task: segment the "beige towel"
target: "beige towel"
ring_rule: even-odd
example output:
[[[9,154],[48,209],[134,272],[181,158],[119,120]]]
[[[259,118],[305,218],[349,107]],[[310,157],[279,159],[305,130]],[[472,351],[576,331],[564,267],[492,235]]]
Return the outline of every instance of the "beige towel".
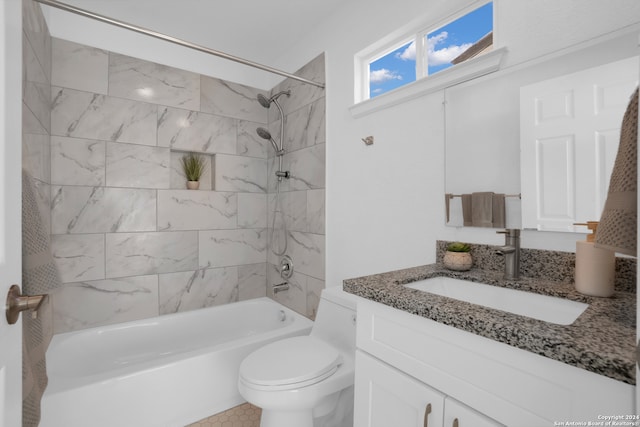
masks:
[[[32,179],[27,173],[23,171],[22,182],[22,293],[28,295],[47,294],[62,284],[50,250],[50,236],[41,218]],[[37,426],[40,419],[40,401],[48,382],[47,378],[45,353],[53,334],[50,302],[45,302],[39,311],[36,319],[31,318],[30,312],[26,312],[22,315],[23,323],[23,427]]]
[[[597,231],[595,243],[597,247],[605,248],[627,255],[636,256],[637,252],[637,152],[638,126],[638,89],[636,89],[627,108],[622,121],[620,141],[616,158],[611,176],[607,198]]]
[[[492,201],[492,228],[505,228],[506,224],[505,196],[505,194],[493,194]]]
[[[463,215],[463,226],[473,226],[472,217],[472,194],[461,194],[461,200]]]
[[[471,203],[472,225],[476,227],[493,227],[493,192],[475,192],[471,194]]]

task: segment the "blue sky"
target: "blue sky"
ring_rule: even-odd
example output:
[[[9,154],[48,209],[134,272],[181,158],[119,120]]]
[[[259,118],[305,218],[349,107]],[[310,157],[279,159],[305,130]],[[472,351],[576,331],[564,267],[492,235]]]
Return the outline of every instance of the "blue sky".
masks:
[[[486,34],[492,30],[493,3],[491,2],[451,23],[437,29],[427,35],[427,45],[428,74],[430,75],[447,68],[451,66],[450,60],[454,59]],[[370,64],[370,98],[416,80],[415,43],[410,42]]]

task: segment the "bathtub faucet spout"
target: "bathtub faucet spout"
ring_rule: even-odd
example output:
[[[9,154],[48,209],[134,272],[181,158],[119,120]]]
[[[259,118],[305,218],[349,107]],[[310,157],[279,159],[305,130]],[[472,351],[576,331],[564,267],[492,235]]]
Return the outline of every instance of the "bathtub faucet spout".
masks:
[[[276,294],[280,292],[285,291],[289,289],[289,285],[286,281],[279,284],[276,284],[272,285],[273,290],[274,294]]]

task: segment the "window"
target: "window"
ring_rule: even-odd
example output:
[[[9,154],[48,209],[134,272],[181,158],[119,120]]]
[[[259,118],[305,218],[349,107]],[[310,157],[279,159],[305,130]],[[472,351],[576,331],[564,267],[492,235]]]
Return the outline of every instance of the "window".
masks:
[[[415,49],[415,42],[411,41],[376,60],[370,63],[368,69],[369,73],[370,97],[372,97],[412,82],[416,80],[416,73],[415,50],[413,58],[406,58],[407,52],[410,52],[411,48]]]
[[[446,24],[434,28],[428,28],[418,32],[412,37],[396,43],[384,50],[378,50],[377,53],[364,58],[367,67],[363,67],[367,73],[365,80],[369,83],[363,95],[365,99],[374,97],[417,80],[436,73],[474,57],[491,50],[493,45],[493,2],[489,2],[471,11]]]

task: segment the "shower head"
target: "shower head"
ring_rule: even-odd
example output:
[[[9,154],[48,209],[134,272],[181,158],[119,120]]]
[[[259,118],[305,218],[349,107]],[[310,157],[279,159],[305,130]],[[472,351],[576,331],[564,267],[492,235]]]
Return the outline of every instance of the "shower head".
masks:
[[[278,147],[271,134],[268,130],[262,127],[258,127],[256,130],[257,134],[262,138],[270,141],[277,155],[281,155],[281,150],[278,149]]]
[[[262,94],[258,94],[257,97],[258,102],[265,108],[270,108],[271,100],[267,98]],[[258,128],[261,129],[263,128]]]
[[[266,129],[262,127],[258,127],[256,130],[257,134],[262,138],[267,140],[271,140],[272,138],[272,136],[270,132]]]
[[[258,94],[257,97],[258,102],[265,108],[270,108],[271,103],[277,101],[277,100],[281,95],[285,95],[289,97],[291,93],[290,89],[285,91],[282,91],[277,93],[271,97],[269,98],[268,98],[262,94]]]

